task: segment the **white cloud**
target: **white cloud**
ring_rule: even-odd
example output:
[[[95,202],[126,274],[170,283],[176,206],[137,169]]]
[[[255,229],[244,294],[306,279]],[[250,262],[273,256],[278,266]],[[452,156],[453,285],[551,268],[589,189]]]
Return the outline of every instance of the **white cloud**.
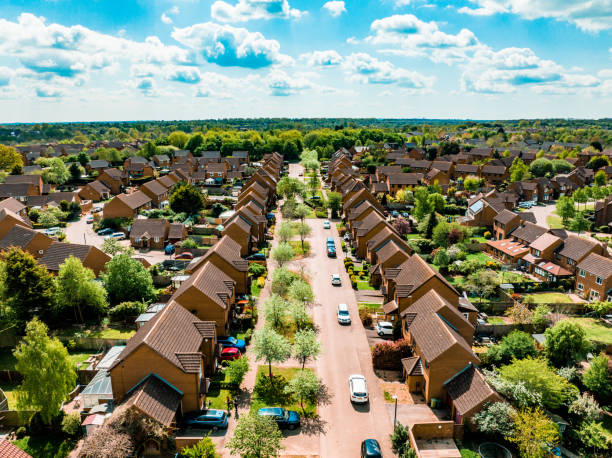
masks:
[[[602,78],[612,78],[612,68],[610,69],[603,69],[598,72],[598,76]]]
[[[340,16],[342,13],[347,12],[344,1],[332,0],[334,1],[329,1],[324,4],[323,8],[327,10],[331,16],[336,17]]]
[[[271,71],[265,79],[265,81],[272,96],[287,96],[296,94],[308,88],[312,87],[312,83],[302,76],[289,76],[288,74],[281,70],[276,69]]]
[[[342,56],[334,50],[326,50],[324,51],[315,51],[307,53],[300,55],[300,59],[305,60],[309,67],[329,67],[336,66],[341,64],[343,60]]]
[[[354,45],[356,45],[360,43],[360,40],[353,36],[348,38],[347,38],[346,42],[349,44]]]
[[[260,32],[250,32],[244,28],[238,28],[228,25],[223,25],[207,22],[180,29],[176,27],[171,35],[178,42],[200,52],[206,61],[222,66],[234,66],[250,68],[260,68],[276,64],[291,64],[294,59],[280,53],[280,44],[275,40],[266,39]]]
[[[425,76],[417,72],[395,67],[391,62],[379,60],[366,53],[354,53],[346,57],[343,67],[350,81],[357,82],[363,84],[383,84],[381,85],[394,84],[403,87],[417,90],[426,91],[431,90],[436,78]]]
[[[163,12],[160,18],[163,23],[168,24],[168,25],[173,23],[173,21],[165,12]]]
[[[221,99],[236,99],[238,95],[242,94],[245,92],[252,93],[261,88],[261,84],[260,77],[252,75],[244,78],[234,78],[212,72],[207,72],[201,75],[201,81],[196,87],[194,95],[197,97],[203,97]],[[256,87],[254,82],[258,82]]]
[[[177,67],[168,72],[167,79],[172,81],[179,82],[187,84],[195,84],[201,82],[201,76],[199,71],[197,68],[189,67]]]
[[[365,39],[372,44],[383,44],[397,46],[387,52],[408,56],[426,56],[436,62],[449,63],[466,60],[468,53],[481,46],[476,37],[469,29],[463,29],[456,35],[445,33],[439,30],[437,23],[422,21],[412,14],[396,15],[373,21],[371,25],[372,35]]]
[[[14,74],[13,70],[7,67],[0,67],[0,87],[8,86]]]
[[[398,7],[408,6],[411,2],[411,0],[395,0],[395,6]]]
[[[178,15],[180,12],[179,7],[175,5],[176,6],[174,6],[163,13],[162,12],[161,18],[160,18],[162,22],[169,25],[173,23],[173,21],[170,15]]]
[[[571,23],[586,31],[595,32],[612,28],[612,2],[608,0],[469,0],[479,7],[474,9],[465,7],[459,9],[459,13],[482,15],[490,15],[498,13],[509,13],[518,15],[523,18],[531,20],[541,18],[550,18]]]
[[[58,88],[48,85],[41,85],[35,88],[35,93],[37,97],[42,98],[56,98],[61,97],[65,95],[64,91]]]
[[[218,0],[211,5],[211,17],[216,20],[222,22],[244,22],[252,20],[257,20],[277,18],[288,19],[302,17],[305,13],[299,10],[290,7],[288,0],[240,0],[234,5],[224,1]]]

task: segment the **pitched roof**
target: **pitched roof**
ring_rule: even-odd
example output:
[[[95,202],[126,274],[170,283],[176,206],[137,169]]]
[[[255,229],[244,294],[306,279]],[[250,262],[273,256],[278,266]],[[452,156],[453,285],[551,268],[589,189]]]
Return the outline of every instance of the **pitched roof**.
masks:
[[[168,238],[169,239],[182,239],[184,235],[184,231],[185,227],[182,223],[172,223],[169,225]]]
[[[97,180],[92,182],[87,185],[99,193],[109,193],[110,189],[101,181]]]
[[[35,230],[19,225],[15,225],[10,229],[2,239],[0,239],[0,250],[7,249],[12,246],[17,247],[24,249],[32,240],[37,234]],[[42,236],[48,238],[45,234],[39,234]]]
[[[414,376],[423,376],[423,370],[421,358],[417,356],[412,356],[414,357],[403,358],[401,361],[404,371],[407,375]]]
[[[559,252],[559,254],[575,261],[580,260],[596,247],[599,243],[597,241],[574,235],[568,235],[564,242],[563,247]]]
[[[406,260],[411,254],[406,250],[404,246],[400,245],[394,240],[390,240],[389,242],[384,245],[376,252],[378,263],[383,263],[394,255],[399,252],[404,254]]]
[[[209,298],[223,309],[229,308],[229,301],[233,293],[233,288],[235,283],[228,275],[211,263],[205,263],[202,268],[197,271],[186,280],[181,285],[175,292],[171,298],[171,300],[181,301],[181,296],[188,290],[193,287],[194,288]]]
[[[158,196],[163,194],[167,192],[168,188],[158,180],[153,180],[143,184],[141,187],[141,189],[143,188],[149,191],[154,195]]]
[[[7,183],[0,183],[0,198],[12,197],[15,196],[19,197],[22,196],[26,196],[33,186],[31,183],[15,183],[11,184]]]
[[[471,364],[465,368],[445,383],[445,387],[449,396],[453,399],[453,404],[460,415],[464,415],[487,402],[491,402],[492,399],[497,398],[497,394],[488,384],[479,370]]]
[[[0,202],[0,209],[7,209],[15,213],[18,213],[22,211],[27,207],[20,202],[12,197],[10,197],[1,201]]]
[[[534,241],[530,245],[530,247],[536,250],[543,251],[550,247],[558,244],[561,242],[561,238],[549,233],[544,233]]]
[[[210,325],[214,330],[215,322],[208,325],[174,301],[171,301],[149,321],[145,324],[129,339],[125,348],[111,366],[111,370],[127,358],[141,345],[145,345],[181,370],[186,373],[197,373],[190,364],[185,367],[177,355],[186,354],[192,354],[200,352],[204,338],[210,338]]]
[[[606,258],[600,255],[592,253],[579,263],[577,267],[586,271],[592,274],[600,277],[604,280],[606,280],[612,276],[612,261],[610,258]]]
[[[4,458],[32,458],[32,456],[27,453],[16,446],[6,439],[2,439],[0,442],[0,456]]]
[[[388,181],[389,185],[417,185],[421,182],[423,178],[423,174],[419,173],[392,173],[388,175]]]
[[[413,254],[411,257],[398,267],[399,272],[395,278],[396,290],[398,297],[406,297],[430,279],[434,277],[438,278],[454,292],[458,295],[458,293],[453,286],[449,284],[443,276],[437,271],[430,266],[417,254]]]
[[[137,191],[130,194],[121,194],[115,197],[127,205],[130,209],[136,209],[150,202],[151,202],[151,198],[141,191]]]
[[[134,407],[151,418],[166,426],[171,426],[175,419],[177,411],[181,403],[184,393],[176,388],[154,373],[150,373],[145,379],[131,389],[127,394],[122,404],[126,407]]]
[[[135,219],[130,232],[130,238],[140,239],[147,232],[150,238],[157,237],[163,240],[166,238],[166,233],[168,226],[168,220],[159,218],[149,219],[139,218]]]
[[[522,224],[512,231],[511,236],[530,243],[534,242],[536,239],[548,231],[548,229],[529,222],[523,222]]]
[[[38,262],[43,265],[49,270],[54,271],[59,271],[60,266],[68,257],[73,256],[83,262],[92,248],[91,246],[87,245],[57,242],[56,242],[51,245]]]
[[[495,221],[501,224],[507,224],[520,215],[518,215],[518,214],[506,209],[505,209],[498,213],[494,219],[494,221]]]
[[[368,215],[362,220],[355,223],[356,232],[357,236],[362,236],[366,234],[376,227],[376,226],[382,222],[384,223],[385,219],[377,212],[373,212]]]
[[[104,170],[101,172],[107,175],[112,179],[121,181],[121,180],[123,176],[122,172],[118,169],[116,168],[109,168]]]
[[[227,235],[225,235],[208,250],[204,256],[193,259],[189,264],[186,269],[187,272],[194,272],[208,260],[208,258],[212,256],[212,253],[216,253],[230,264],[237,270],[243,272],[248,271],[249,262],[240,258],[240,245]]]

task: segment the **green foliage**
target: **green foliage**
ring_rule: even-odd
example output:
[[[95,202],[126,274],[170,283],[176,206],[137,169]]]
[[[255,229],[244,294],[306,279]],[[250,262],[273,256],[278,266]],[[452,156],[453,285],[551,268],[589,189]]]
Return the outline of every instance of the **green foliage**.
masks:
[[[304,195],[304,183],[300,180],[296,178],[285,176],[280,179],[277,184],[277,194],[284,197],[286,199],[292,199],[299,195],[300,196]]]
[[[390,437],[393,451],[398,457],[403,458],[411,449],[410,445],[409,432],[409,427],[405,426],[398,422],[395,427]]]
[[[528,171],[529,173],[529,168],[519,157],[515,157],[511,166],[509,170],[510,174],[510,181],[513,182],[520,181],[527,177]]]
[[[0,144],[0,170],[6,171],[10,171],[16,166],[23,166],[23,160],[21,154],[13,147]]]
[[[586,388],[598,398],[603,401],[608,401],[612,396],[612,386],[610,379],[608,368],[609,358],[603,353],[591,360],[589,368],[583,373],[583,382]]]
[[[193,237],[189,237],[187,238],[181,242],[181,247],[185,249],[194,249],[198,248],[199,244]]]
[[[505,437],[507,440],[515,444],[519,449],[522,456],[530,458],[544,458],[549,456],[553,445],[557,443],[560,437],[557,425],[549,418],[544,413],[539,407],[533,410],[529,409],[525,409],[515,414],[514,419],[515,426],[513,435]]]
[[[609,451],[612,444],[612,442],[609,438],[606,430],[601,423],[589,422],[583,422],[578,432],[578,436],[585,446],[591,448],[595,451]]]
[[[85,323],[85,317],[90,320],[94,318],[99,320],[106,312],[108,306],[105,289],[100,283],[95,281],[95,274],[91,269],[84,267],[81,260],[71,255],[60,267],[56,280],[56,310],[62,316],[67,318],[67,311],[74,310],[75,319],[82,323]]]
[[[463,183],[464,188],[469,191],[473,192],[475,191],[479,188],[480,184],[480,179],[474,176],[469,176],[467,177],[466,177]]]
[[[301,204],[297,204],[293,210],[292,215],[293,218],[299,219],[303,222],[306,217],[311,213],[311,208],[304,204],[299,203]]]
[[[511,436],[514,431],[513,417],[516,411],[507,402],[496,402],[488,404],[479,412],[475,415],[472,420],[480,432],[486,434],[502,436]]]
[[[279,363],[285,361],[289,356],[291,352],[291,347],[288,340],[271,328],[261,328],[263,329],[256,330],[253,335],[253,347],[256,358],[257,361],[262,360],[269,365],[269,376],[272,377],[272,363]]]
[[[145,303],[136,301],[127,301],[119,304],[109,310],[109,315],[112,321],[125,321],[128,319],[132,319],[136,317],[145,312],[147,307]]]
[[[514,360],[511,364],[501,367],[499,371],[500,376],[507,381],[514,383],[522,382],[527,389],[540,394],[542,398],[542,402],[545,407],[554,409],[558,408],[567,401],[576,397],[578,392],[576,388],[561,377],[542,359],[528,357],[521,360]]]
[[[23,380],[16,393],[17,405],[20,410],[34,410],[40,413],[42,420],[47,424],[60,413],[61,406],[75,386],[76,382],[76,375],[73,364],[66,349],[57,338],[49,338],[47,327],[36,318],[27,324],[25,337],[14,351],[16,362],[15,368],[23,375]]]
[[[59,184],[63,184],[70,179],[71,175],[63,160],[59,158],[40,158],[35,161],[35,164],[41,165],[43,169],[42,174],[43,181],[46,183]]]
[[[572,231],[578,232],[579,234],[584,231],[589,230],[591,223],[584,217],[583,213],[580,212],[570,221],[569,228]]]
[[[268,416],[260,416],[255,413],[239,417],[234,433],[227,443],[227,447],[233,455],[239,455],[243,457],[264,457],[277,456],[279,452],[282,448],[281,443],[283,436],[274,420]]]
[[[565,174],[571,171],[573,168],[572,163],[571,165],[568,161],[561,159],[554,159],[550,162],[552,163],[553,174],[557,175],[558,174]]]
[[[127,301],[148,301],[153,299],[155,292],[151,275],[149,271],[137,260],[131,258],[129,253],[124,253],[116,256],[109,261],[106,265],[106,271],[100,275],[109,297],[110,302],[114,304]]]
[[[248,273],[253,276],[258,277],[262,276],[266,273],[266,269],[263,265],[256,263],[250,263],[248,269]]]
[[[545,330],[546,342],[545,353],[551,362],[558,367],[566,366],[574,363],[582,359],[587,352],[590,346],[583,328],[577,323],[567,320],[562,320],[553,327]]]
[[[434,257],[433,260],[434,265],[444,268],[448,266],[450,263],[450,256],[449,258],[447,251],[442,248],[437,251],[437,252]]]
[[[291,260],[295,257],[295,252],[292,246],[288,243],[279,243],[272,251],[271,256],[278,264],[282,268],[283,264]]]
[[[293,281],[289,287],[288,294],[289,298],[295,301],[301,302],[305,304],[314,301],[314,294],[310,285],[305,281],[301,279],[297,279]]]
[[[213,442],[210,437],[206,436],[195,444],[189,447],[184,448],[181,452],[179,456],[186,458],[219,458],[220,455],[216,452],[216,448]]]
[[[331,217],[333,218],[337,217],[342,207],[342,197],[340,193],[336,192],[327,192],[327,206],[331,211]]]
[[[284,316],[285,316],[287,309],[287,304],[283,298],[273,293],[269,298],[264,301],[263,306],[265,313],[267,323],[274,328],[277,329],[282,325]]]
[[[62,431],[69,436],[76,437],[80,436],[82,431],[81,422],[81,416],[77,411],[68,415],[65,415],[62,420]]]
[[[565,222],[574,217],[575,213],[575,209],[574,200],[570,197],[565,196],[561,196],[557,201],[556,205],[556,209],[557,213],[562,219]]]
[[[534,340],[530,335],[522,331],[515,330],[503,338],[501,342],[488,348],[486,354],[486,359],[488,362],[496,365],[509,363],[514,359],[522,359],[529,356],[536,356],[537,352],[535,347]]]
[[[419,221],[426,215],[432,212],[434,208],[433,203],[429,198],[429,192],[427,188],[422,186],[415,189],[414,194],[414,207],[412,211],[412,215]]]
[[[287,294],[292,283],[296,277],[291,271],[284,267],[279,267],[273,271],[272,278],[272,282],[271,289],[273,293],[285,297]]]
[[[276,229],[275,234],[278,238],[279,242],[282,243],[289,241],[293,236],[295,232],[294,230],[293,223],[289,221],[283,221]]]
[[[317,338],[315,331],[311,329],[306,330],[302,330],[295,333],[291,354],[295,358],[302,364],[302,369],[304,369],[306,362],[310,359],[316,359],[321,351],[321,345]]]
[[[543,177],[547,175],[551,175],[553,172],[553,166],[551,161],[545,158],[540,158],[533,161],[530,165],[529,170],[532,175],[536,177]]]
[[[568,410],[570,414],[576,415],[581,421],[588,422],[593,422],[599,420],[602,415],[602,411],[599,405],[593,396],[592,396],[587,393],[581,393],[570,405]]]
[[[240,386],[246,374],[249,370],[249,361],[246,356],[242,356],[239,358],[229,362],[228,366],[224,370],[224,372],[228,378],[230,383],[236,386]]]
[[[170,207],[174,212],[179,213],[184,212],[190,214],[195,214],[200,212],[204,207],[205,202],[204,197],[200,190],[193,185],[185,183],[178,183],[174,188],[169,200]]]
[[[610,162],[607,156],[601,155],[600,156],[596,156],[591,158],[587,164],[586,167],[594,170],[610,165]]]
[[[605,186],[605,185],[607,181],[607,176],[604,170],[600,170],[595,173],[594,178],[594,184],[597,186]]]
[[[487,298],[491,296],[496,292],[500,282],[499,277],[496,272],[490,269],[483,269],[469,274],[466,285],[467,289],[478,296]]]
[[[300,238],[301,243],[302,251],[304,250],[304,244],[305,238],[309,236],[312,232],[312,228],[307,223],[303,223],[303,222],[298,225],[297,226],[296,231]]]
[[[112,257],[113,256],[124,251],[124,248],[117,239],[113,238],[106,238],[103,242],[100,250]]]
[[[299,399],[299,403],[305,414],[304,405],[304,400],[316,406],[318,397],[322,390],[322,385],[316,374],[312,371],[306,371],[302,370],[293,377],[285,388],[285,392],[294,396]]]

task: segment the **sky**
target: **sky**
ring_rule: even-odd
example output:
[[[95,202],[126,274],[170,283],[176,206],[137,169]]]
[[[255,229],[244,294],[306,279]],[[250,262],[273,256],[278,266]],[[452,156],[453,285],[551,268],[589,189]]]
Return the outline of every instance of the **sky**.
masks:
[[[238,117],[349,117],[478,119],[567,118],[599,118],[612,116],[612,0],[257,0],[0,0],[0,122],[33,122],[200,119]]]

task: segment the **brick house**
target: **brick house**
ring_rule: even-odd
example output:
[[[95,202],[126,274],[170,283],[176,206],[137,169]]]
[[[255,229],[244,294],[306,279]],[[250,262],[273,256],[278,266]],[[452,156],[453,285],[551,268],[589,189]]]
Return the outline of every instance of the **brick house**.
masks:
[[[11,197],[0,201],[0,210],[5,209],[9,210],[18,215],[22,218],[26,219],[28,217],[27,213],[27,209],[26,205]]]
[[[54,241],[49,237],[42,233],[21,225],[14,225],[0,240],[0,251],[5,251],[13,247],[19,248],[29,253],[38,259],[43,256]]]
[[[17,225],[31,229],[32,226],[30,221],[26,219],[6,208],[2,208],[4,209],[0,209],[0,238],[5,236],[13,227]]]
[[[84,267],[91,269],[97,277],[105,269],[106,263],[110,261],[111,257],[94,246],[59,242],[55,242],[51,244],[40,258],[39,263],[47,268],[51,273],[55,274],[60,271],[60,267],[71,255],[81,261]]]
[[[110,198],[111,190],[101,181],[96,180],[86,185],[80,190],[78,194],[81,199],[86,200],[90,200],[94,202],[99,202],[106,199]]]
[[[113,195],[117,195],[123,192],[124,187],[127,186],[128,182],[127,175],[121,171],[116,168],[109,168],[102,171],[98,177],[96,181],[100,181],[110,190]]]
[[[371,279],[371,284],[376,288],[380,288],[382,281],[382,276],[386,269],[391,268],[396,268],[410,258],[410,251],[407,251],[402,244],[398,244],[395,240],[391,240],[377,249],[376,253],[377,263],[371,265],[370,269]]]
[[[500,240],[508,238],[511,232],[522,223],[519,214],[513,212],[505,209],[498,213],[493,220],[493,227],[494,237],[496,240]]]
[[[120,403],[129,391],[152,373],[157,375],[182,392],[179,414],[202,409],[204,405],[207,389],[207,380],[205,376],[205,368],[214,367],[215,359],[216,335],[214,323],[202,321],[175,302],[171,302],[139,329],[133,337],[129,339],[125,348],[110,367],[110,372],[113,396],[115,403]]]
[[[397,191],[407,189],[411,189],[422,184],[423,180],[423,173],[393,173],[388,175],[386,181],[389,192],[394,195]]]
[[[148,182],[141,185],[139,189],[151,199],[151,204],[155,207],[160,208],[165,201],[166,203],[169,197],[170,190],[165,186],[158,180],[153,180]]]
[[[0,183],[0,199],[13,198],[21,202],[25,202],[29,196],[37,196],[41,193],[38,191],[36,186],[30,183],[17,183],[13,184],[5,183]]]
[[[43,190],[43,184],[42,176],[38,174],[31,175],[6,175],[4,183],[7,184],[29,184],[34,186],[37,195],[42,194]]]
[[[576,284],[576,291],[582,297],[590,301],[612,301],[612,259],[601,256],[597,254],[591,253],[577,265]]]
[[[103,214],[104,218],[122,218],[133,219],[137,215],[139,211],[149,209],[151,208],[151,198],[141,191],[137,191],[130,194],[120,194],[116,196],[110,201],[105,204],[103,210]]]
[[[590,254],[593,253],[607,257],[607,249],[599,242],[593,239],[589,239],[575,235],[569,234],[564,240],[562,245],[555,253],[555,262],[575,274],[577,265]]]
[[[218,163],[214,162],[209,162],[206,166],[206,178],[220,179],[223,180],[226,178],[227,168],[228,170],[228,164],[225,162]]]
[[[160,219],[149,219],[137,218],[132,225],[129,237],[132,246],[136,248],[159,249],[163,249],[167,240],[170,226],[168,220],[159,218]]]
[[[366,258],[367,242],[374,237],[388,225],[387,220],[377,212],[374,212],[369,215],[359,222],[353,224],[353,238],[356,249],[355,255],[359,258]]]
[[[254,246],[254,241],[251,235],[252,226],[248,221],[241,217],[234,218],[226,224],[222,233],[223,235],[227,235],[240,245],[240,255],[244,257],[250,253]]]
[[[487,182],[491,184],[498,185],[502,183],[506,179],[507,173],[507,168],[504,166],[486,165],[481,168],[481,175]]]

